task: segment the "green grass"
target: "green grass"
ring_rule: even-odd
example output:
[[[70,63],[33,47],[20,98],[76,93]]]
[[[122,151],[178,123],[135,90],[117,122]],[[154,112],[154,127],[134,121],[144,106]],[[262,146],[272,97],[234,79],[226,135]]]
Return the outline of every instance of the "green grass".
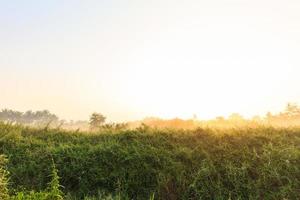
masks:
[[[295,199],[299,199],[300,189],[300,128],[276,128],[268,127],[225,129],[172,130],[162,129],[153,129],[146,127],[139,128],[135,130],[104,130],[97,133],[75,132],[51,129],[36,129],[10,125],[0,124],[0,154],[4,154],[8,158],[7,169],[9,173],[9,187],[11,197],[21,193],[37,193],[49,190],[49,183],[53,183],[53,161],[58,174],[55,185],[62,185],[55,191],[66,199],[172,199]],[[60,193],[61,188],[64,194]]]
[[[0,155],[0,199],[3,200],[7,200],[9,197],[9,193],[7,185],[8,185],[8,181],[7,179],[8,173],[6,169],[5,168],[5,167],[7,160],[3,155]]]

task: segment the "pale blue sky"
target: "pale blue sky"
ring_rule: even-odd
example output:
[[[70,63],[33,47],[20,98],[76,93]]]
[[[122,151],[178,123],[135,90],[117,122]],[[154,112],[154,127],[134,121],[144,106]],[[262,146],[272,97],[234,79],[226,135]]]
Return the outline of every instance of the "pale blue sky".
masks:
[[[189,118],[195,113],[201,118],[210,118],[220,115],[227,115],[233,112],[239,112],[247,116],[264,113],[269,110],[276,112],[282,109],[288,101],[300,103],[300,11],[300,0],[255,0],[251,1],[241,0],[224,1],[220,0],[205,1],[193,0],[178,1],[160,0],[149,1],[133,0],[128,1],[64,0],[38,1],[0,0],[0,108],[9,108],[23,111],[29,109],[48,109],[66,119],[87,119],[90,113],[94,111],[103,112],[111,120],[119,121],[137,119],[147,116],[176,117]]]

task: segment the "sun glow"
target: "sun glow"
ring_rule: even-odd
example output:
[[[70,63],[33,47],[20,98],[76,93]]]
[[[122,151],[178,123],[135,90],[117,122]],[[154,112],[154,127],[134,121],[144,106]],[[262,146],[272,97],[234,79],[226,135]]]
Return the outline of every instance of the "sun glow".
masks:
[[[300,102],[299,84],[300,64],[299,60],[300,48],[299,35],[300,5],[298,1],[292,1],[283,5],[278,1],[253,1],[236,3],[193,1],[178,2],[160,1],[137,1],[117,4],[98,2],[74,3],[73,8],[58,3],[38,4],[39,8],[33,11],[28,7],[18,6],[20,16],[16,18],[13,12],[8,12],[9,8],[2,7],[0,22],[2,28],[0,36],[1,50],[0,71],[1,107],[22,110],[48,109],[64,118],[71,119],[87,119],[90,114],[95,111],[104,113],[112,121],[122,121],[140,119],[148,116],[190,118],[195,114],[201,119],[213,118],[220,115],[226,116],[236,111],[247,117],[258,114],[264,114],[268,111],[280,111],[287,102]],[[89,11],[81,9],[89,7]]]
[[[201,118],[210,118],[222,115],[228,115],[233,112],[240,112],[247,116],[255,115],[257,106],[263,107],[267,102],[271,100],[273,92],[280,87],[279,83],[283,82],[285,78],[284,74],[289,73],[284,71],[276,71],[276,69],[263,70],[262,68],[256,67],[249,69],[238,66],[225,66],[210,64],[206,64],[211,67],[197,67],[189,66],[181,67],[177,65],[173,65],[169,67],[164,66],[147,68],[148,70],[136,68],[127,72],[127,81],[121,88],[120,98],[124,99],[130,107],[138,112],[142,110],[149,115],[158,116],[167,118],[174,117],[191,118],[194,113]],[[272,79],[265,80],[264,77],[269,76],[272,72]]]

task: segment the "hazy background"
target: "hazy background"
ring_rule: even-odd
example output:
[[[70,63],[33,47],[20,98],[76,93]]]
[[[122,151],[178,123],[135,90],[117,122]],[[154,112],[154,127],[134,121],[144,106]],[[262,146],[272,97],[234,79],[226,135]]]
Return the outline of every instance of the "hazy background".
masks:
[[[232,1],[214,0],[208,1],[190,0],[178,1],[157,0],[149,1],[133,0],[129,1],[63,0],[40,1],[0,0],[0,109],[9,108],[24,111],[30,109],[48,109],[65,119],[87,119],[92,111],[103,112],[109,119],[116,121],[132,120],[149,116],[191,118],[194,113],[201,119],[238,112],[246,116],[281,110],[287,102],[300,102],[300,1],[296,0],[238,0]]]

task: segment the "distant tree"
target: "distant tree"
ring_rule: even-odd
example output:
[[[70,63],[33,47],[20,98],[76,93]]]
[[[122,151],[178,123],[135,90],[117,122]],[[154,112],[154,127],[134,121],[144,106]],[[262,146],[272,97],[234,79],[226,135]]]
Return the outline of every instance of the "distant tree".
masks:
[[[283,114],[288,117],[296,117],[300,116],[300,108],[297,104],[293,103],[288,103]]]
[[[252,121],[257,122],[258,122],[262,121],[261,117],[259,115],[255,115],[254,117],[253,115]]]
[[[33,123],[34,119],[34,113],[30,110],[28,111],[26,111],[23,115],[23,123],[28,124],[29,124]]]
[[[234,121],[243,121],[244,120],[243,116],[238,113],[235,113],[231,114],[228,118],[229,120]]]
[[[7,109],[3,109],[0,113],[0,120],[3,121],[14,123],[21,123],[21,121],[23,113],[21,112],[11,110]]]
[[[90,126],[92,129],[96,129],[101,127],[101,125],[103,125],[106,119],[107,118],[103,115],[99,113],[93,113],[90,117],[90,122],[89,120]]]
[[[110,123],[106,124],[102,126],[101,127],[105,129],[116,130],[120,130],[129,128],[128,127],[128,123]]]
[[[41,124],[54,123],[58,122],[59,118],[54,114],[51,113],[47,110],[33,112],[30,110],[25,112],[25,113],[17,111],[6,109],[2,109],[4,110],[0,111],[0,121],[3,121],[13,123],[32,124],[39,125]]]
[[[36,111],[34,114],[35,123],[40,124],[44,124],[57,122],[59,119],[56,115],[51,113],[47,110],[42,110],[44,111]]]
[[[195,122],[198,118],[196,114],[193,114],[193,120],[195,120]]]
[[[215,120],[219,122],[224,122],[225,120],[226,119],[222,116],[218,116],[218,118],[217,116]]]
[[[274,119],[274,115],[270,112],[267,112],[266,116],[265,117],[266,120],[269,121],[273,120]]]

